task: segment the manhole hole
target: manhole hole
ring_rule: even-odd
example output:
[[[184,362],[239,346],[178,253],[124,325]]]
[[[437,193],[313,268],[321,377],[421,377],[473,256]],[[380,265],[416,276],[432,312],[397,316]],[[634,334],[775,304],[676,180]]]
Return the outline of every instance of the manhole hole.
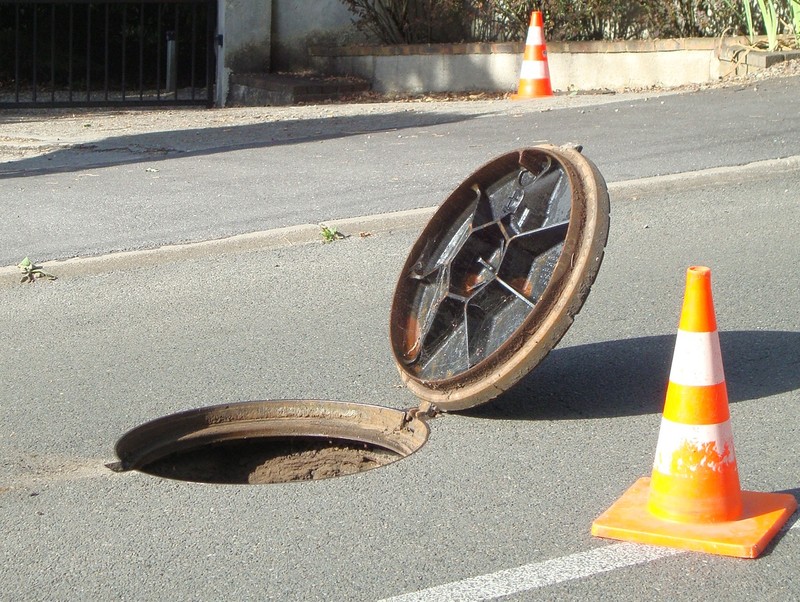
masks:
[[[429,432],[427,424],[413,413],[370,405],[327,401],[300,400],[296,401],[254,401],[190,410],[151,421],[128,432],[117,442],[116,451],[120,461],[117,470],[137,470],[160,477],[197,482],[239,484],[259,484],[322,479],[360,472],[388,464],[412,454],[426,442]]]
[[[171,479],[218,483],[267,483],[329,478],[382,466],[412,454],[424,445],[430,431],[425,421],[441,411],[465,409],[494,398],[532,370],[561,339],[585,301],[601,264],[609,226],[609,200],[605,182],[594,164],[582,156],[579,148],[544,145],[509,153],[489,162],[467,178],[438,209],[415,243],[398,280],[390,315],[390,343],[401,377],[421,401],[419,407],[403,411],[369,405],[328,401],[253,401],[186,411],[149,422],[125,434],[116,445],[119,470],[136,470]]]

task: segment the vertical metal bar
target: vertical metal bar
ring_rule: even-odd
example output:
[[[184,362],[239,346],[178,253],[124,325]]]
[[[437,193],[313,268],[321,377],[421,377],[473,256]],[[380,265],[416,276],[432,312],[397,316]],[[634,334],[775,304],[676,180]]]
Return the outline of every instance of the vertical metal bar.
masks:
[[[55,16],[56,8],[56,4],[51,4],[50,35],[50,42],[51,50],[50,57],[51,71],[50,75],[51,97],[51,102],[55,102],[55,59],[56,55],[55,51],[56,39],[56,21]]]
[[[19,3],[18,0],[15,4],[15,78],[14,76],[15,84],[15,102],[19,103],[19,82],[20,60],[20,40]]]
[[[122,29],[122,47],[121,51],[122,69],[121,90],[122,100],[124,103],[126,92],[126,53],[127,31],[127,4],[123,2]]]
[[[191,28],[191,76],[190,80],[191,92],[191,99],[195,101],[195,90],[196,84],[195,80],[196,60],[196,23],[197,3],[192,3]]]
[[[105,101],[108,101],[109,95],[109,4],[105,3],[105,10],[104,35],[104,97]]]
[[[37,81],[38,59],[38,8],[35,4],[32,8],[33,14],[33,28],[32,51],[32,101],[37,102]]]
[[[70,102],[73,100],[73,49],[74,27],[74,4],[69,4],[69,29],[68,42],[69,46],[68,55],[68,98]]]
[[[86,99],[89,103],[91,99],[91,14],[92,4],[86,4],[87,17],[86,22]]]
[[[156,96],[159,101],[161,98],[161,68],[162,34],[162,12],[163,6],[159,3],[157,6],[157,23],[156,40],[157,44],[156,51]]]
[[[175,28],[174,26],[176,50],[175,53],[177,64],[177,48],[179,37],[179,5],[177,2],[175,5]],[[178,99],[179,77],[178,79],[177,67],[175,73],[175,79],[176,83],[175,87],[174,100],[177,101]]]
[[[143,70],[144,68],[144,36],[145,14],[145,5],[143,1],[140,5],[139,34],[139,99],[143,100],[144,84]]]
[[[176,89],[176,79],[177,59],[175,34],[174,30],[166,31],[166,92],[169,94],[174,93]]]
[[[206,59],[206,75],[205,79],[206,87],[206,100],[209,107],[213,106],[214,100],[214,88],[216,81],[216,57],[217,43],[216,39],[217,19],[217,0],[207,0],[206,5],[207,46]]]

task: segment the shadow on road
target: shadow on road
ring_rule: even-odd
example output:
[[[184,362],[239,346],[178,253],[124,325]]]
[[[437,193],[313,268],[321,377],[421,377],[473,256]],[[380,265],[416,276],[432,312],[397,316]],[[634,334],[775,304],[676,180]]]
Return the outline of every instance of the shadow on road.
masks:
[[[796,525],[800,519],[800,510],[796,510],[789,518],[786,523],[769,543],[762,554],[760,556],[761,558],[770,556],[783,538],[788,534],[789,530],[796,529]],[[787,493],[794,496],[800,502],[800,488],[780,490],[778,493]]]
[[[675,336],[662,335],[597,343],[554,349],[542,364],[515,386],[492,402],[464,412],[468,416],[492,419],[550,419],[603,418],[658,413],[662,411],[675,340]],[[730,403],[761,398],[794,390],[800,388],[800,359],[796,351],[800,346],[800,333],[781,331],[733,331],[720,333],[720,342]]]
[[[239,150],[264,148],[321,141],[352,136],[385,133],[407,129],[447,125],[477,118],[483,114],[409,112],[371,114],[271,121],[265,123],[142,133],[110,137],[93,142],[73,145],[38,156],[0,163],[0,179],[40,175],[44,173],[72,172],[124,164],[201,156]]]
[[[800,519],[800,511],[795,511],[795,513],[791,516],[786,525],[785,530],[792,528]],[[792,495],[800,501],[800,487],[797,488],[787,489],[779,491],[779,493],[786,493]]]

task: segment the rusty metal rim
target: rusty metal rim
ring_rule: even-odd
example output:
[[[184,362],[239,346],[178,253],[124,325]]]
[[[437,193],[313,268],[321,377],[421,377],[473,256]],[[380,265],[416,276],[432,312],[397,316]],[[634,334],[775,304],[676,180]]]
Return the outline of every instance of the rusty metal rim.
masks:
[[[390,334],[394,358],[402,379],[414,394],[444,410],[457,410],[469,408],[494,398],[514,384],[540,362],[565,334],[584,302],[601,264],[609,227],[609,198],[605,182],[594,164],[583,156],[578,149],[543,145],[509,153],[491,161],[474,172],[452,193],[430,220],[410,252],[399,278],[392,304]],[[476,183],[484,185],[508,163],[524,166],[531,154],[543,154],[556,160],[564,168],[572,188],[570,220],[562,251],[550,280],[536,306],[519,327],[496,351],[468,369],[450,378],[438,380],[423,380],[407,369],[398,351],[398,335],[394,326],[402,322],[400,300],[404,290],[406,276],[429,238],[438,235],[445,224],[463,209],[463,199],[469,198],[468,190]]]
[[[215,443],[256,438],[309,437],[331,438],[375,445],[405,457],[420,449],[428,439],[429,427],[422,418],[404,411],[373,405],[321,400],[260,400],[212,406],[179,412],[147,422],[125,433],[117,442],[115,450],[120,460],[119,470],[138,470],[171,454],[200,448]]]

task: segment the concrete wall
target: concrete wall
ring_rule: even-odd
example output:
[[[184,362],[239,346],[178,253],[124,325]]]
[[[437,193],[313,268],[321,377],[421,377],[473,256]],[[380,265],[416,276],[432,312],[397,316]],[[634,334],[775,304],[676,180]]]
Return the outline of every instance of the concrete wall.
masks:
[[[218,33],[223,35],[223,45],[218,48],[217,83],[215,98],[217,106],[224,106],[228,91],[228,82],[230,73],[268,72],[270,68],[271,56],[272,0],[218,0]]]
[[[368,41],[365,36],[352,25],[353,16],[340,0],[272,0],[272,71],[296,71],[310,68],[308,49],[310,45],[323,45],[338,46]]]
[[[719,62],[716,58],[713,50],[685,50],[665,52],[613,53],[549,53],[549,63],[553,90],[585,90],[660,87],[678,86],[691,83],[706,83],[717,80],[720,75]]]
[[[476,91],[514,91],[518,88],[524,43],[499,43],[495,44],[474,44],[329,48],[311,48],[312,64],[321,74],[354,75],[370,80],[375,91],[386,93],[410,93]],[[548,61],[552,87],[558,91],[612,89],[659,86],[674,86],[715,81],[730,70],[720,64],[720,40],[700,38],[696,39],[609,42],[548,43]],[[731,38],[728,43],[740,42],[739,38]]]
[[[320,73],[338,75],[355,75],[371,82],[373,90],[383,93],[412,93],[493,90],[510,90],[517,85],[521,60],[521,44],[462,44],[452,45],[377,47],[361,47],[349,49],[331,49],[330,54],[319,48],[311,48],[312,66]]]

